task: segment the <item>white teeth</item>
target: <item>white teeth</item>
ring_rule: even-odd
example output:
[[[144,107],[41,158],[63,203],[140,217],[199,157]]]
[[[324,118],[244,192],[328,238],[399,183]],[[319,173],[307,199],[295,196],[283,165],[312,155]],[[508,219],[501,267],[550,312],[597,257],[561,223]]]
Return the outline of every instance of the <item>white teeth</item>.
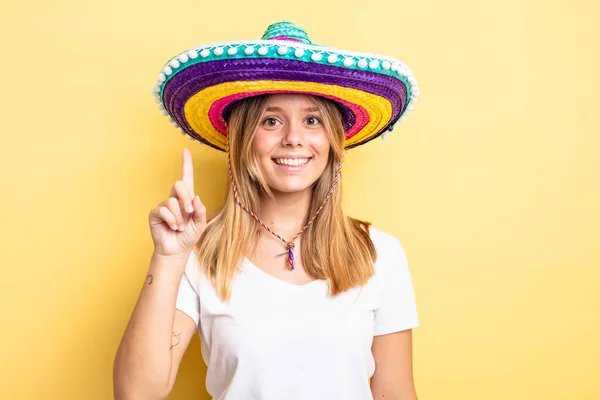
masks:
[[[283,165],[294,166],[298,166],[306,164],[309,160],[310,159],[307,158],[303,159],[276,159],[274,160],[276,164]]]

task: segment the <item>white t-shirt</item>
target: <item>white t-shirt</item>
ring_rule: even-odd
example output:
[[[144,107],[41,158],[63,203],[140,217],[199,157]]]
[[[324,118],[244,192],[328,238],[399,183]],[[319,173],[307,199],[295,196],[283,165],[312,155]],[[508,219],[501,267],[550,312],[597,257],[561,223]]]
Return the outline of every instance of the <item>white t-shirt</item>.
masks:
[[[199,267],[196,254],[192,252],[179,288],[176,307],[191,317],[196,323],[200,334],[202,355],[207,366],[206,389],[217,400],[308,400],[333,399],[356,400],[372,399],[368,379],[374,374],[375,364],[371,349],[373,336],[405,330],[419,326],[412,282],[404,251],[399,241],[391,235],[371,227],[370,234],[378,255],[375,265],[375,274],[365,286],[354,288],[331,299],[325,280],[316,280],[304,285],[296,285],[282,281],[268,274],[244,259],[234,279],[230,303],[222,302],[209,280]]]

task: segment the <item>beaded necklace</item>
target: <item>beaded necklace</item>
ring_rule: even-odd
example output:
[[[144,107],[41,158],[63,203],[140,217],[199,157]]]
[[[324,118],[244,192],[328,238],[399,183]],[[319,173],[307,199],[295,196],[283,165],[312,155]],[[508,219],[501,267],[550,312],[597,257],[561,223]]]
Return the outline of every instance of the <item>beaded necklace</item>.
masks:
[[[287,255],[287,265],[289,270],[294,270],[294,255],[293,251],[295,246],[294,241],[312,224],[331,196],[335,187],[338,183],[343,163],[343,159],[340,163],[338,167],[332,184],[324,200],[312,218],[308,222],[291,240],[287,241],[272,230],[260,220],[260,218],[244,205],[240,200],[238,195],[237,186],[234,180],[231,168],[230,157],[228,152],[228,160],[229,174],[233,189],[234,196],[237,204],[260,224],[264,228],[275,237],[286,245],[287,249],[288,250],[283,253],[275,255],[278,256]]]

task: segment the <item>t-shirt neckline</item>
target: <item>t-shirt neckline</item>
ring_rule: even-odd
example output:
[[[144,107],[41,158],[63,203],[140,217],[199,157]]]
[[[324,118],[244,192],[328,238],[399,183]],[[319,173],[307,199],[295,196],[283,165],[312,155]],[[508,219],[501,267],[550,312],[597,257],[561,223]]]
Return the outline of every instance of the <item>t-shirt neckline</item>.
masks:
[[[247,257],[244,257],[243,262],[247,267],[247,270],[251,271],[255,271],[257,274],[262,276],[281,286],[289,287],[296,290],[300,290],[321,284],[326,282],[323,280],[317,279],[307,283],[303,284],[296,284],[287,282],[280,279],[268,273],[252,263]]]

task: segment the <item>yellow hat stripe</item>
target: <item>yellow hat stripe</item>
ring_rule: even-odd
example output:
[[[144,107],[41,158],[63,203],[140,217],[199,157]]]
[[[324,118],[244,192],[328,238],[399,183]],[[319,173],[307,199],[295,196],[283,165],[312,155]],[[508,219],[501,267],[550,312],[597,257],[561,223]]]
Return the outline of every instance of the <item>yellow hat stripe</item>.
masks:
[[[341,86],[318,83],[291,81],[277,81],[265,80],[263,81],[244,81],[228,82],[212,86],[198,92],[187,101],[184,107],[184,115],[191,128],[212,144],[224,150],[227,148],[227,138],[214,127],[210,121],[209,112],[214,102],[224,97],[240,93],[274,91],[317,93],[342,99],[350,103],[355,104],[365,109],[369,115],[369,121],[364,128],[345,141],[346,147],[360,142],[373,135],[389,123],[392,116],[392,105],[389,100],[377,95],[360,90]]]

